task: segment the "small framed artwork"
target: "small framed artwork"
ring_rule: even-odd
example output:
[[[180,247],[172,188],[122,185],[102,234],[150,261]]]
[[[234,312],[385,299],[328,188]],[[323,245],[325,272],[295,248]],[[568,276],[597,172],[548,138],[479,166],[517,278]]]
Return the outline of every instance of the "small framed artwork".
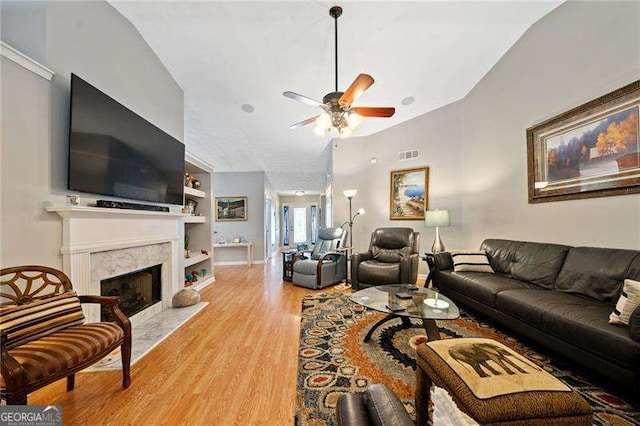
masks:
[[[628,194],[640,193],[640,141],[639,136],[640,80],[619,89],[527,129],[528,185],[528,203],[536,203]]]
[[[228,196],[226,197],[216,197],[216,221],[247,221],[247,196]]]
[[[424,220],[428,204],[428,193],[429,171],[428,167],[391,171],[390,178],[390,220]]]

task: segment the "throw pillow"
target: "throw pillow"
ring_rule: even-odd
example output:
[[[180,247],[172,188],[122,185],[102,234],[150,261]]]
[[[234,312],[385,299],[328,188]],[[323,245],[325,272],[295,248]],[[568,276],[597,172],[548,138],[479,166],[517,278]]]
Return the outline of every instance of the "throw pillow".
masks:
[[[636,342],[640,342],[640,306],[634,310],[629,320],[629,333],[631,338]]]
[[[492,273],[494,272],[484,251],[473,252],[459,251],[452,251],[450,252],[454,267],[454,272],[485,272]]]
[[[372,248],[372,256],[374,260],[385,263],[399,263],[404,256],[409,256],[411,253],[411,247],[404,247],[400,249],[385,249],[374,245]]]
[[[85,320],[79,300],[74,290],[41,299],[36,299],[31,302],[20,305],[5,305],[0,308],[0,329],[7,338],[7,347],[13,347],[31,341],[67,327],[82,324]]]
[[[610,314],[609,321],[610,324],[624,325],[628,325],[631,315],[638,306],[640,306],[640,282],[625,278],[622,293],[617,302],[614,312]]]

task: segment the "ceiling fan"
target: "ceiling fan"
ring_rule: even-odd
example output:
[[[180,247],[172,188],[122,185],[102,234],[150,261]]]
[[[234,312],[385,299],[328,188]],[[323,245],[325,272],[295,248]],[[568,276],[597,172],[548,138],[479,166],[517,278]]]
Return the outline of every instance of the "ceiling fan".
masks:
[[[342,8],[338,6],[332,6],[329,11],[330,16],[334,18],[335,30],[335,91],[325,95],[321,102],[291,91],[283,92],[284,96],[310,105],[318,107],[322,110],[320,114],[289,126],[290,129],[295,129],[315,122],[314,132],[322,137],[332,128],[337,128],[340,137],[348,137],[360,123],[363,117],[380,117],[387,118],[393,116],[396,108],[390,107],[361,107],[353,106],[354,102],[374,83],[374,79],[368,74],[360,74],[345,92],[339,92],[338,87],[338,19],[342,13]]]

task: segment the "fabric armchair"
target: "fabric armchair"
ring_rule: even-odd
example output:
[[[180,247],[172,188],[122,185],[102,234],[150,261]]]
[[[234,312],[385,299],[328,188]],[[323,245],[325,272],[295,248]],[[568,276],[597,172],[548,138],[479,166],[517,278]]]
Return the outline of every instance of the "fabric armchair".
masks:
[[[93,364],[121,346],[123,368],[123,388],[130,386],[131,328],[130,321],[118,307],[119,298],[115,297],[85,295],[79,296],[74,292],[69,278],[62,272],[55,269],[41,266],[20,266],[0,270],[0,311],[1,371],[0,392],[8,405],[26,405],[28,394],[55,381],[66,378],[68,391],[73,390],[75,383],[75,373]],[[116,322],[86,323],[80,303],[96,303],[107,306]]]
[[[318,235],[318,240],[316,243],[309,259],[296,260],[293,265],[293,274],[292,281],[294,285],[316,289],[322,288],[339,282],[346,278],[347,264],[345,252],[338,250],[344,247],[347,236],[347,232],[341,228],[324,228],[319,230]]]
[[[401,283],[408,284],[415,284],[417,279],[419,260],[420,234],[409,228],[377,228],[372,234],[368,252],[356,253],[351,257],[351,276],[352,288],[356,290],[377,285]]]

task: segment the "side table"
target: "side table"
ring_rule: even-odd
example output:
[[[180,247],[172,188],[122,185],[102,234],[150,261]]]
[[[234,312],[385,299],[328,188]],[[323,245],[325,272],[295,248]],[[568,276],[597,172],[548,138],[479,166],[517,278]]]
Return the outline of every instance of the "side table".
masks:
[[[428,275],[425,281],[424,287],[427,288],[429,287],[432,279],[435,268],[435,258],[433,253],[424,253],[424,256],[422,256],[422,260],[423,260],[427,263],[429,270]]]
[[[282,251],[283,257],[283,280],[290,282],[292,281],[293,271],[293,265],[296,260],[298,251],[296,250],[288,250],[286,251]]]

